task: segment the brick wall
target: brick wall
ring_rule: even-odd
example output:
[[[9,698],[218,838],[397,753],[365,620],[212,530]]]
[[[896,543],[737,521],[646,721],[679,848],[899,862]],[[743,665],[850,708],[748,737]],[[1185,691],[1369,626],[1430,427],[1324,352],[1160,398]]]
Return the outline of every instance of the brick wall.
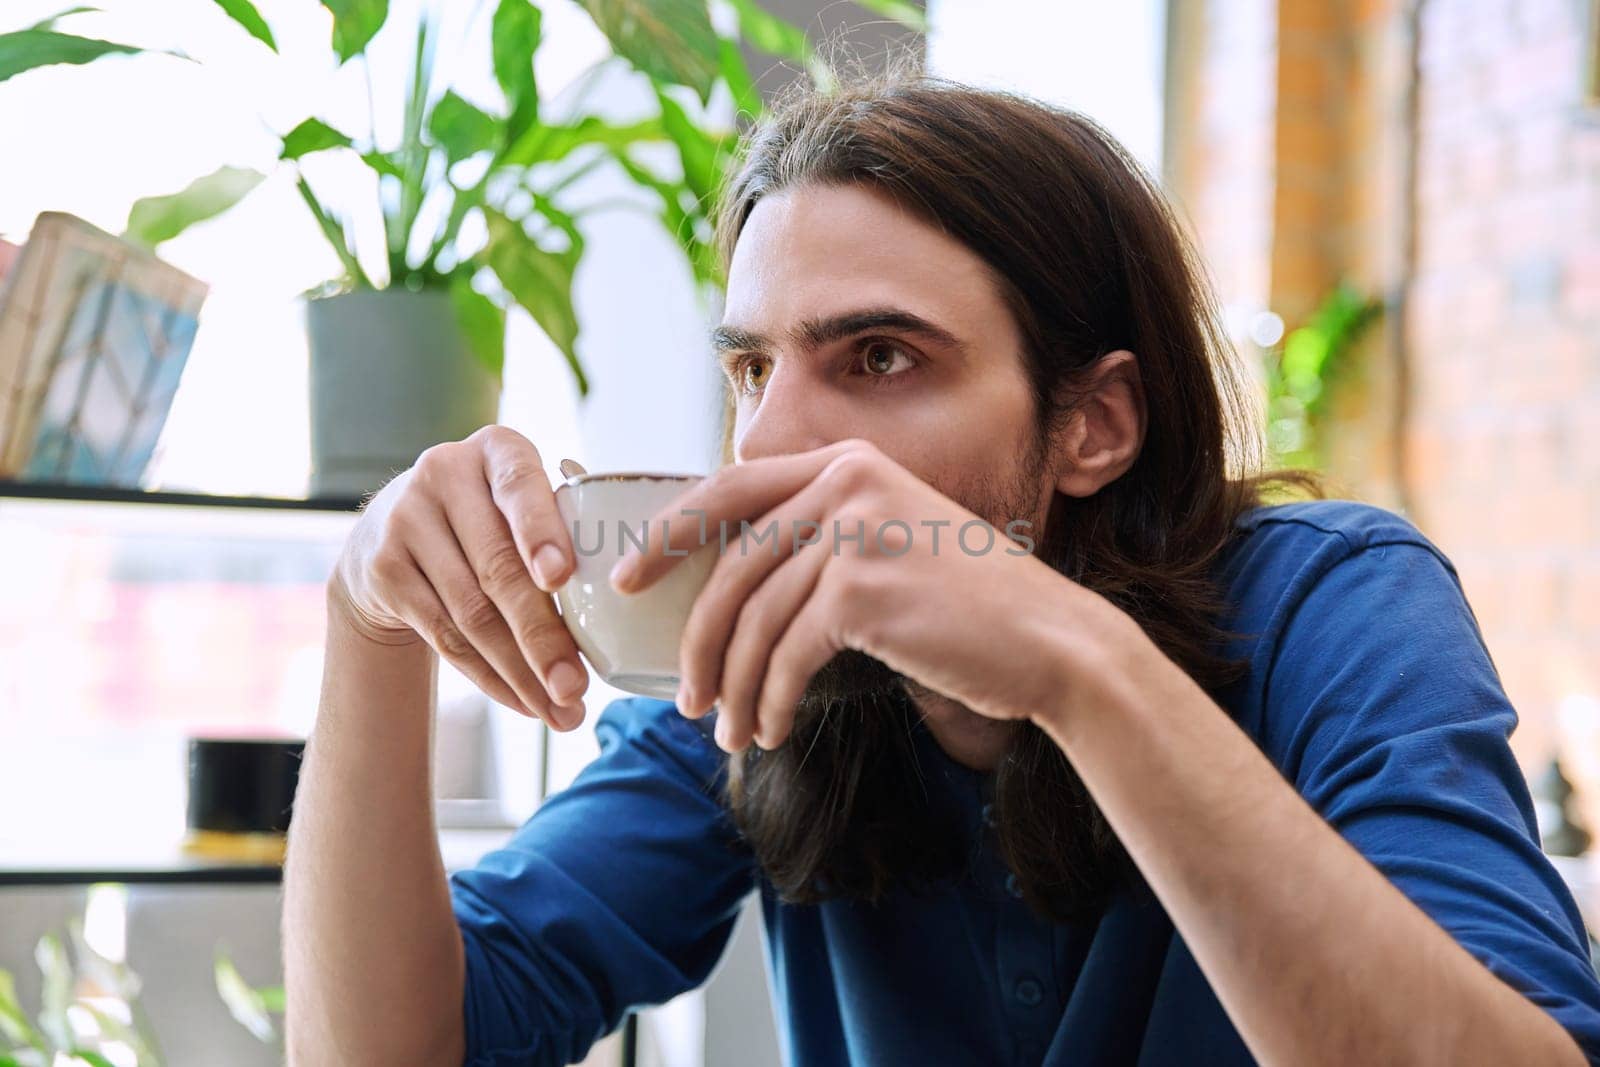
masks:
[[[1170,5],[1173,44],[1169,76],[1166,163],[1169,183],[1184,192],[1180,200],[1199,238],[1222,300],[1240,308],[1266,304],[1271,272],[1272,211],[1275,0],[1240,0],[1227,3],[1177,3]]]
[[[1600,809],[1600,751],[1573,751],[1557,720],[1557,706],[1571,693],[1600,696],[1600,109],[1583,101],[1584,49],[1594,43],[1586,0],[1286,0],[1237,3],[1176,3],[1168,181],[1192,218],[1227,305],[1272,308],[1292,328],[1342,276],[1388,301],[1391,313],[1360,349],[1358,375],[1335,399],[1327,450],[1330,471],[1350,495],[1402,511],[1455,561],[1506,687],[1523,719],[1513,745],[1531,773],[1559,748],[1589,781],[1590,807]],[[1254,137],[1271,130],[1267,166],[1256,152],[1226,153],[1219,130]],[[1211,113],[1228,94],[1252,94],[1230,121]]]
[[[1441,0],[1424,5],[1420,24],[1416,259],[1407,338],[1412,380],[1407,428],[1410,446],[1406,476],[1418,521],[1456,560],[1505,683],[1525,715],[1518,751],[1526,757],[1548,755],[1558,736],[1552,711],[1568,692],[1600,692],[1600,116],[1582,104],[1584,5],[1570,0]]]

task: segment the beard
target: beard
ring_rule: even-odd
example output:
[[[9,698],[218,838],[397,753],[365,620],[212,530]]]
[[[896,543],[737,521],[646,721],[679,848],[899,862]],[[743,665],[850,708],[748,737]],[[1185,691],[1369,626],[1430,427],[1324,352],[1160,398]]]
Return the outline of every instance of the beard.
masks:
[[[797,705],[789,739],[774,751],[750,748],[730,758],[727,794],[733,818],[780,897],[794,903],[814,903],[840,896],[876,900],[896,885],[926,885],[959,875],[972,853],[958,826],[959,814],[930,802],[914,746],[914,731],[922,727],[915,682],[865,652],[844,649],[814,674]],[[993,778],[994,846],[1017,879],[1024,899],[1037,913],[1060,922],[1092,915],[1133,868],[1083,782],[1056,744],[1029,722],[1018,723]],[[1042,435],[1011,480],[970,483],[946,494],[1001,530],[1010,518],[1038,515],[1045,447]],[[1056,568],[1049,546],[1061,544],[1061,529],[1047,530],[1039,555]],[[1066,518],[1059,507],[1050,508],[1052,526]]]
[[[907,682],[903,675],[867,653],[846,649],[834,655],[810,680],[797,705],[795,722],[798,727],[803,721],[813,721],[824,714],[830,707],[846,702],[861,702],[886,697],[903,690]]]

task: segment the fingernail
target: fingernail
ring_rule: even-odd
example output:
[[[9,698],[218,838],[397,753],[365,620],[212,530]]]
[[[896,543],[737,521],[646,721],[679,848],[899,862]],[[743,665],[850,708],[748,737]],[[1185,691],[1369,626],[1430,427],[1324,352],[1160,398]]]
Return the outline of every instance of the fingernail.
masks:
[[[577,666],[568,661],[561,661],[550,670],[547,681],[549,691],[558,703],[566,704],[580,692],[584,682],[584,674]]]
[[[691,696],[687,681],[680,683],[675,699],[675,703],[681,713],[688,713],[692,711]]]
[[[714,731],[716,741],[719,747],[725,750],[729,750],[730,741],[729,737],[731,729],[728,724],[727,720],[719,718]]]
[[[545,544],[538,549],[533,556],[532,565],[535,578],[540,587],[549,593],[557,587],[557,577],[563,568],[565,560],[562,551],[553,544]]]
[[[628,592],[632,582],[631,558],[625,558],[614,565],[609,574],[609,580],[614,589],[620,592]]]
[[[558,706],[552,709],[551,715],[558,729],[569,730],[581,723],[586,713],[585,706],[581,700],[570,706]]]

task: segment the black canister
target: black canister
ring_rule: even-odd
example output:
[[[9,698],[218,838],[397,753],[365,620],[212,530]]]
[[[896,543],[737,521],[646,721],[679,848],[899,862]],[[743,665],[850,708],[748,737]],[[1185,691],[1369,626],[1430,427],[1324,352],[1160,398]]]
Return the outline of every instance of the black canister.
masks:
[[[190,737],[188,748],[188,797],[185,847],[190,851],[224,858],[263,862],[281,862],[305,743],[297,739]]]

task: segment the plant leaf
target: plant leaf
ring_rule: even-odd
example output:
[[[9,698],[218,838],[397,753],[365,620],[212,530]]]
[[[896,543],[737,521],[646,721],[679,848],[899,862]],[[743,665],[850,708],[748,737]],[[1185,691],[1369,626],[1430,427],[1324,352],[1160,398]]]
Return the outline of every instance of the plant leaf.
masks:
[[[24,29],[31,30],[52,30],[58,21],[74,15],[101,11],[101,9],[90,6],[76,6],[49,16]]]
[[[230,208],[257,186],[266,176],[250,169],[225,166],[211,174],[197,179],[178,193],[140,199],[132,205],[123,236],[152,248],[180,234],[192,224],[214,217]]]
[[[572,283],[576,265],[582,254],[581,238],[574,227],[568,233],[570,245],[566,251],[552,252],[542,247],[516,222],[493,210],[484,209],[489,238],[483,254],[486,262],[516,303],[525,309],[563,353],[576,379],[580,396],[587,395],[588,381],[575,350],[579,328],[572,302]]]
[[[58,1049],[72,1048],[72,1033],[66,1010],[73,1000],[71,965],[61,940],[55,934],[47,934],[40,939],[35,949],[35,961],[41,973],[41,1011],[39,1017],[39,1028]]]
[[[250,987],[231,960],[219,950],[214,959],[214,980],[219,995],[235,1019],[260,1041],[269,1042],[275,1039],[276,1030],[259,993]]]
[[[102,995],[115,997],[131,1004],[141,993],[141,980],[126,963],[110,959],[96,950],[83,935],[83,919],[75,916],[67,923],[72,955],[76,962],[78,979],[97,987]]]
[[[388,15],[388,0],[322,0],[322,5],[333,14],[332,45],[341,63],[362,52],[383,25]]]
[[[719,285],[721,281],[715,248],[699,232],[702,223],[709,228],[709,222],[703,214],[689,212],[681,202],[682,184],[659,177],[621,151],[615,151],[613,156],[635,183],[655,191],[661,200],[661,222],[688,258],[696,280],[702,284]]]
[[[460,327],[474,353],[488,370],[497,377],[502,373],[504,361],[505,313],[493,300],[473,287],[471,270],[463,270],[451,277],[450,292]]]
[[[31,1024],[17,997],[13,974],[0,968],[0,1034],[4,1034],[8,1042],[26,1044],[42,1051],[46,1048],[43,1038]]]
[[[138,1064],[159,1063],[159,1058],[137,1029],[86,1000],[81,1000],[75,1005],[89,1014],[96,1022],[102,1042],[107,1039],[127,1044],[134,1053]]]
[[[431,83],[438,36],[430,12],[426,10],[418,21],[411,75],[404,98],[402,138],[395,154],[402,166],[400,209],[391,226],[386,223],[386,236],[391,247],[403,252],[412,236],[425,194],[424,184],[430,155],[429,147],[423,139],[428,90]]]
[[[658,89],[657,93],[663,128],[678,150],[682,165],[684,183],[698,200],[707,201],[716,187],[720,166],[720,139],[697,125],[676,101]]]
[[[763,112],[764,103],[736,40],[725,37],[719,44],[719,66],[724,81],[727,85],[734,102],[735,116],[744,115],[753,119]]]
[[[619,149],[644,141],[662,140],[666,136],[661,121],[654,118],[627,125],[614,125],[590,114],[574,124],[539,124],[532,127],[503,153],[502,163],[515,166],[530,166],[537,163],[554,162],[564,158],[577,148],[587,145],[598,145]]]
[[[370,283],[351,249],[346,243],[344,228],[338,219],[320,203],[302,174],[297,179],[297,188],[325,236],[340,259],[351,281],[359,286],[370,287]]]
[[[47,29],[29,29],[0,35],[0,82],[26,71],[40,67],[59,64],[86,64],[107,55],[122,54],[141,54],[147,50],[133,46],[61,33]]]
[[[478,153],[496,148],[503,133],[502,122],[458,95],[452,90],[445,93],[434,106],[428,121],[429,134],[444,148],[449,162],[453,163]]]
[[[269,26],[250,0],[214,0],[220,8],[251,35],[275,52],[279,51]]]
[[[280,159],[294,160],[314,152],[340,147],[352,147],[352,138],[336,130],[321,120],[309,117],[284,136]]]
[[[66,1055],[71,1059],[87,1063],[94,1067],[115,1067],[117,1066],[98,1053],[82,1049],[74,1049]]]
[[[368,166],[381,175],[403,180],[404,175],[400,164],[388,154],[376,151],[362,153],[360,157]]]
[[[423,265],[432,266],[440,254],[455,241],[462,223],[473,208],[481,205],[486,187],[481,182],[472,188],[462,189],[451,186],[453,200],[444,225],[437,233],[423,261]]]
[[[911,0],[855,0],[859,6],[869,11],[899,23],[915,31],[925,33],[928,29],[926,11]]]
[[[577,0],[612,44],[612,49],[656,82],[691,86],[703,102],[707,102],[719,70],[718,42],[705,0]]]
[[[754,47],[774,55],[806,63],[810,60],[812,49],[803,29],[765,10],[754,0],[730,0],[738,18],[740,36]]]
[[[493,16],[491,36],[494,73],[507,101],[508,113],[506,143],[512,143],[537,120],[539,100],[534,68],[534,56],[541,39],[541,11],[528,0],[501,0]]]

